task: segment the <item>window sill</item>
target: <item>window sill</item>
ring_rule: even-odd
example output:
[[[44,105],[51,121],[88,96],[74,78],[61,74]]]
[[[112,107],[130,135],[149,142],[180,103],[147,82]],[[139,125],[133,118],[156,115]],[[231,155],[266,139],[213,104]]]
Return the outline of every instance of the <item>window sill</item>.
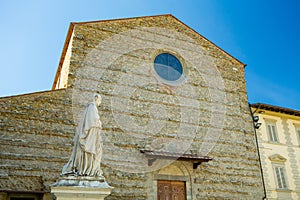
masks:
[[[267,141],[267,143],[275,145],[286,145],[283,143],[277,142]]]
[[[287,192],[288,193],[293,191],[289,189],[281,189],[277,188],[276,191],[279,192]]]

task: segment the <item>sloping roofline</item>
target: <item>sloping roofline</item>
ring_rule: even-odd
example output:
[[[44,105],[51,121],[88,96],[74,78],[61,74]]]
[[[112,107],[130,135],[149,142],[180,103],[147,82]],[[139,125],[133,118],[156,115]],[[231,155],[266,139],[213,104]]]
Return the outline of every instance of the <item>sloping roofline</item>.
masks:
[[[286,108],[281,107],[267,104],[259,103],[254,103],[256,104],[251,104],[251,107],[258,109],[256,110],[260,109],[276,112],[286,114],[295,116],[299,116],[300,118],[300,111],[298,110],[297,110]]]
[[[134,19],[145,18],[149,18],[165,16],[169,16],[173,18],[191,30],[195,33],[199,35],[208,42],[210,43],[229,56],[241,64],[245,67],[247,65],[237,59],[221,48],[196,31],[192,28],[187,25],[171,14],[161,14],[163,15],[145,16],[136,17],[124,18],[115,19],[103,20],[92,21],[82,22],[71,22],[69,27],[68,31],[64,45],[61,55],[57,71],[55,77],[52,87],[52,90],[54,90],[61,72],[62,67],[69,44],[74,28],[75,25],[79,25],[86,24],[104,22],[117,21]]]
[[[56,92],[64,90],[66,90],[66,88],[60,88],[62,89],[57,89],[53,91],[54,90],[48,90],[33,92],[21,94],[12,95],[0,97],[0,102],[3,99],[15,98],[24,97],[32,95],[44,94],[47,93]]]

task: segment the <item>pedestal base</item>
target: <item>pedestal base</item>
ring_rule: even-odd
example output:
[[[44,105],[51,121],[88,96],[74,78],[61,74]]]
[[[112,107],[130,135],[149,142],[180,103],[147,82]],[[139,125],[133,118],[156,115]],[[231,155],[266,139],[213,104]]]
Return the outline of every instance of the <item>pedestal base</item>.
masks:
[[[65,177],[61,177],[56,183],[51,186],[51,193],[53,193],[57,198],[57,200],[104,200],[104,198],[110,194],[113,188],[106,183],[103,177],[91,177],[71,176],[67,176]]]

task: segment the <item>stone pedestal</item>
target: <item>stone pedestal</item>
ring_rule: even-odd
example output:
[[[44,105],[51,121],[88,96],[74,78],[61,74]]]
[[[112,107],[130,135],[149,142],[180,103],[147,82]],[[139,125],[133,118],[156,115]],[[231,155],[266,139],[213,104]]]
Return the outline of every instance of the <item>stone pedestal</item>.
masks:
[[[71,176],[64,176],[66,177],[61,177],[56,183],[51,186],[51,193],[52,193],[56,196],[57,200],[104,200],[104,198],[110,194],[113,188],[106,183],[103,177],[91,177]]]

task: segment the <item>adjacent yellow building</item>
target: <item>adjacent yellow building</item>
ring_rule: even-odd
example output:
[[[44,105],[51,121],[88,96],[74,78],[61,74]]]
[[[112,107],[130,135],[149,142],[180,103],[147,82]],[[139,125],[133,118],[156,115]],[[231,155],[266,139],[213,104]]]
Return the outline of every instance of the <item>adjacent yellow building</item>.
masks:
[[[253,114],[255,116],[259,116],[259,120],[255,124],[257,127],[261,125],[257,130],[257,135],[261,161],[265,185],[267,195],[267,199],[300,199],[300,111],[266,104],[257,103],[251,105]]]

